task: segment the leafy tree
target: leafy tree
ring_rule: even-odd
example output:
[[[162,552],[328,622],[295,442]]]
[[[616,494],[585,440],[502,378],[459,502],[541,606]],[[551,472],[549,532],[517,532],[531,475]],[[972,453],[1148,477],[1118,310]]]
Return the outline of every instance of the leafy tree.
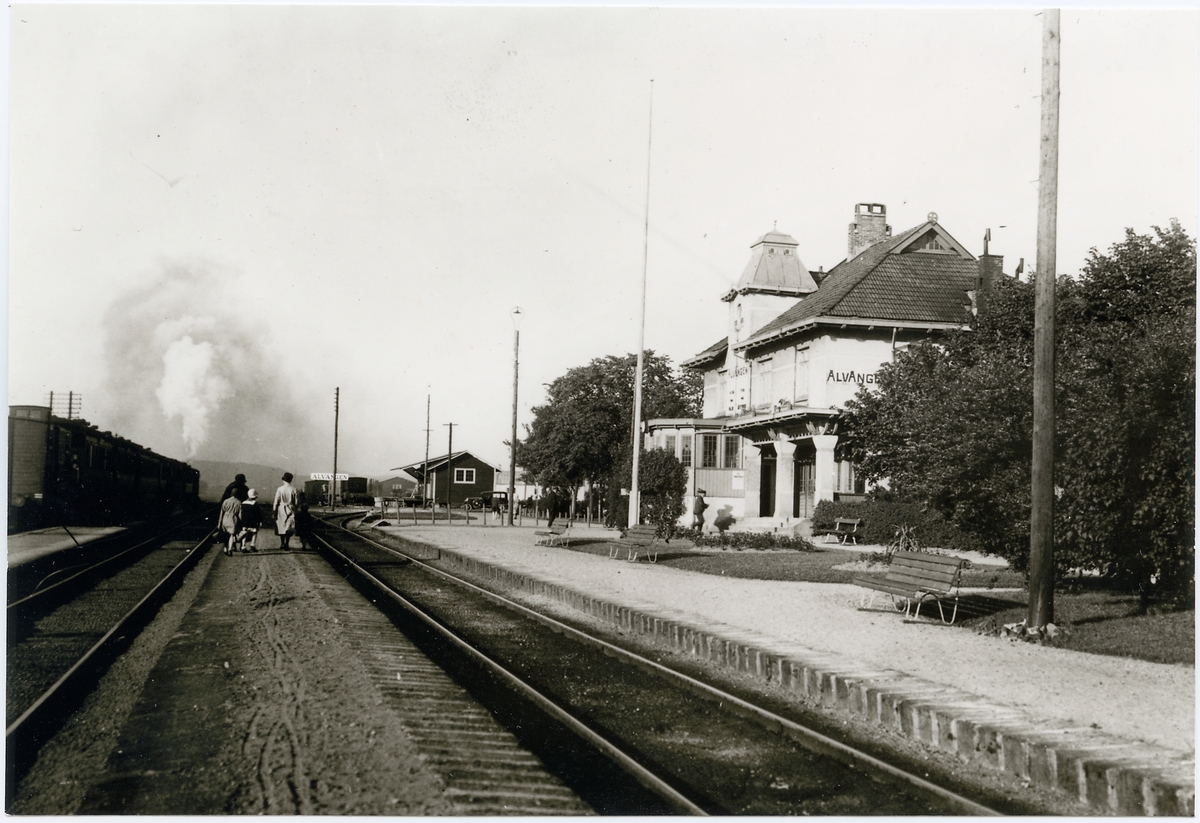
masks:
[[[1097,568],[1135,590],[1188,592],[1194,577],[1195,355],[1195,246],[1175,222],[1152,237],[1129,233],[1104,256],[1093,249],[1078,279],[1060,278],[1056,285],[1056,449],[1055,560],[1060,574],[1072,568]],[[990,549],[1023,569],[1028,561],[1032,402],[1033,285],[1002,279],[970,329],[949,335],[943,342],[916,345],[881,370],[876,393],[864,389],[846,408],[852,454],[868,479],[888,479],[897,495],[930,504]]]
[[[679,518],[684,514],[683,498],[687,490],[687,470],[675,455],[664,450],[657,448],[643,451],[639,463],[639,490],[642,500],[642,522],[656,526],[656,535],[669,539],[675,535]],[[610,502],[609,515],[610,524],[622,527],[628,523],[628,496],[621,496],[618,489],[618,501]],[[632,454],[630,448],[621,468],[620,483],[611,483],[609,488],[630,488],[632,480]]]
[[[615,477],[624,460],[631,455],[633,428],[632,420],[636,354],[597,358],[584,366],[573,368],[549,384],[546,403],[533,408],[534,421],[526,427],[527,437],[518,445],[518,461],[543,484],[557,484],[577,489],[589,482],[607,495],[611,509],[614,492],[619,500],[620,481]],[[699,416],[703,386],[699,374],[675,370],[667,356],[647,351],[644,358],[642,397],[643,419]]]

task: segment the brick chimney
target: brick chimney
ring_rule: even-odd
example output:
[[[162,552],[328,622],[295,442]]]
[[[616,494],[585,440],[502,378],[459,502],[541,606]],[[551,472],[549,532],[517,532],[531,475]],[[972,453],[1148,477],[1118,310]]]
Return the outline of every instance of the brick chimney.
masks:
[[[978,278],[976,292],[975,304],[979,313],[985,312],[987,306],[988,298],[994,287],[995,282],[1003,275],[1003,255],[991,255],[985,251],[978,259]]]
[[[868,247],[891,237],[891,227],[886,224],[886,206],[882,204],[858,203],[855,208],[854,222],[849,225],[847,259],[852,259]]]

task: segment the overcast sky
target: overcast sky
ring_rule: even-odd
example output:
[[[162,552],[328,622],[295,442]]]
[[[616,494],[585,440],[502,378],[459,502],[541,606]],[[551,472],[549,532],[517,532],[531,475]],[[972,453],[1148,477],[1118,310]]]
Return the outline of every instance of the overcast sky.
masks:
[[[1035,263],[1042,19],[1038,10],[882,10],[119,5],[11,5],[9,402],[43,405],[49,393],[79,392],[87,420],[172,456],[264,463],[304,472],[330,469],[333,460],[334,388],[341,389],[339,471],[375,475],[425,456],[426,396],[431,397],[431,454],[444,453],[451,421],[455,445],[505,468],[513,403],[513,306],[520,306],[520,422],[544,399],[544,384],[593,358],[636,351],[650,134],[647,346],[680,362],[725,336],[726,304],[719,299],[740,275],[755,239],[775,227],[796,237],[804,264],[829,270],[846,255],[846,233],[856,202],[884,203],[896,234],[923,221],[930,212],[975,255],[987,228],[1007,270]],[[1195,11],[1065,10],[1063,14],[1058,271],[1077,272],[1091,247],[1108,248],[1130,227],[1143,234],[1176,218],[1194,238],[1197,219],[1197,15]]]

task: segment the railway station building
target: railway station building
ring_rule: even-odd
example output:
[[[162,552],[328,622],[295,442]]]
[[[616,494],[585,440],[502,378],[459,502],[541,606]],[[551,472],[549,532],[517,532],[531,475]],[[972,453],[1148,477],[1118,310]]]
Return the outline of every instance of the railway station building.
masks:
[[[871,386],[881,365],[892,362],[896,352],[914,342],[945,334],[966,324],[980,291],[1002,274],[1003,257],[984,253],[977,259],[942,226],[933,212],[924,222],[893,236],[884,204],[859,203],[849,226],[846,258],[827,272],[810,272],[799,255],[797,239],[773,230],[752,243],[750,259],[733,288],[720,298],[729,305],[724,337],[681,364],[704,374],[702,418],[647,420],[646,447],[667,449],[681,459],[688,471],[688,512],[696,491],[703,490],[707,503],[706,526],[725,515],[746,529],[789,529],[811,517],[818,501],[861,499],[867,490],[840,443],[841,409],[863,386]]]

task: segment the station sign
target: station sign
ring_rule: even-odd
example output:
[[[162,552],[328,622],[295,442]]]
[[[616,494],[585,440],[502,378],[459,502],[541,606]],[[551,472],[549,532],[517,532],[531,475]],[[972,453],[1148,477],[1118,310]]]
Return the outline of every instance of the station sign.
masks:
[[[310,478],[312,480],[334,480],[335,476],[331,473],[311,473]],[[336,480],[341,481],[345,481],[349,479],[349,474],[338,473],[336,476]]]

